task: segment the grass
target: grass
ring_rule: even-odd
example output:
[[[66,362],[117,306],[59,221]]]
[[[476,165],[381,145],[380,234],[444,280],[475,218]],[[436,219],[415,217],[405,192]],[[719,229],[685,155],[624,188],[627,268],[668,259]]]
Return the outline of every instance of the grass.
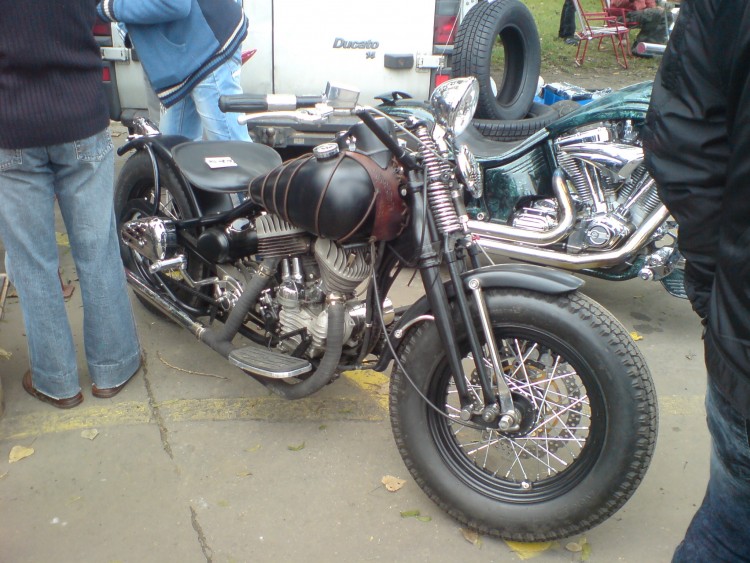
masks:
[[[610,43],[604,43],[605,49],[597,50],[595,42],[590,43],[584,64],[577,68],[574,62],[576,47],[565,43],[558,35],[563,0],[524,0],[526,5],[533,15],[536,21],[541,43],[541,74],[550,73],[601,74],[611,72],[621,72],[632,76],[632,83],[644,79],[653,78],[660,61],[658,57],[653,58],[629,57],[629,69],[625,70],[617,65]],[[581,0],[585,10],[601,11],[601,0]],[[496,49],[497,62],[493,53],[493,63],[502,64],[502,49]],[[631,43],[636,35],[631,30]]]

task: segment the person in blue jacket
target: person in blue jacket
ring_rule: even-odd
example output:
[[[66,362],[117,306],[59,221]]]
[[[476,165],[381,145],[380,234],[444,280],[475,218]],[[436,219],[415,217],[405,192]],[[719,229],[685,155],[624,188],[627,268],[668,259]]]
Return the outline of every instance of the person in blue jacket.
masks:
[[[247,34],[248,23],[240,3],[235,0],[101,0],[96,8],[102,20],[124,24],[130,39],[139,56],[146,75],[165,111],[160,120],[160,129],[165,134],[179,134],[195,140],[250,140],[246,126],[237,123],[237,114],[223,114],[218,107],[219,96],[242,93],[239,78],[241,63],[241,45]]]

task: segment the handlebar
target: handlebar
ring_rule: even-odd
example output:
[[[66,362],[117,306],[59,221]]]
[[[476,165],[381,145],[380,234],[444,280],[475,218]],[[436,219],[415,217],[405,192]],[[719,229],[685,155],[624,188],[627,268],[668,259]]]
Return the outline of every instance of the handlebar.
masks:
[[[289,111],[305,107],[313,107],[317,104],[323,102],[324,97],[320,95],[312,95],[300,96],[281,94],[270,94],[266,95],[248,94],[240,94],[238,95],[228,95],[220,96],[219,101],[219,109],[225,113],[254,113],[272,111]]]

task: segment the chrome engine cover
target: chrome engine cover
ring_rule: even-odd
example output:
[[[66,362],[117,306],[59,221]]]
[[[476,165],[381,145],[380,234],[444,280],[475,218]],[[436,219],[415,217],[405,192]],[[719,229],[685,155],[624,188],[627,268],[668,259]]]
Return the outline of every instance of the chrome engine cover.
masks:
[[[154,263],[170,258],[178,248],[175,225],[170,221],[157,217],[149,217],[129,221],[121,227],[121,239],[127,246]]]

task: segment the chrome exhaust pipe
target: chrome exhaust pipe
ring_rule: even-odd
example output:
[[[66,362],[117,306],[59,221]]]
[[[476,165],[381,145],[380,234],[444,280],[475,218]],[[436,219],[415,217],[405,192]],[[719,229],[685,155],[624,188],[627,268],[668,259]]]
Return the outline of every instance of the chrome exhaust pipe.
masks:
[[[177,324],[188,330],[195,336],[200,339],[203,334],[207,329],[203,324],[190,318],[187,314],[163,298],[146,285],[141,279],[128,269],[126,269],[127,282],[132,286],[135,292],[157,308]]]
[[[562,217],[557,226],[549,231],[534,231],[508,226],[473,220],[468,220],[468,228],[472,233],[476,233],[483,237],[487,236],[494,241],[495,239],[527,243],[542,246],[555,243],[567,236],[574,223],[575,215],[572,198],[566,182],[564,172],[558,168],[552,174],[552,186],[554,194],[562,210]]]
[[[636,50],[637,54],[642,55],[663,55],[666,48],[666,44],[660,44],[643,42],[639,42],[636,46]]]
[[[526,246],[492,237],[494,232],[485,228],[487,224],[480,222],[481,227],[471,231],[479,236],[479,243],[486,251],[494,251],[504,256],[511,258],[569,270],[609,267],[620,264],[624,258],[634,253],[643,246],[652,235],[654,231],[666,221],[670,214],[666,207],[662,204],[653,211],[621,248],[606,252],[572,255],[560,252],[532,246]]]

